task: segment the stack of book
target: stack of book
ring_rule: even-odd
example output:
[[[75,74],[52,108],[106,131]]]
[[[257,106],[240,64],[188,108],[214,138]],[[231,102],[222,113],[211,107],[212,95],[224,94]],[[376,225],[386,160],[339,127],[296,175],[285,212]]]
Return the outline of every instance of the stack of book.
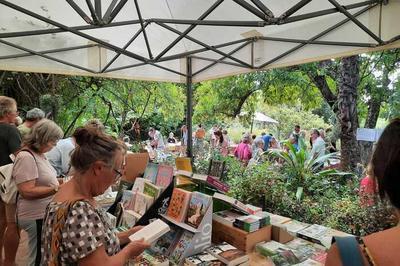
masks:
[[[206,253],[207,252],[215,257],[223,263],[228,266],[230,266],[243,265],[241,266],[249,265],[249,256],[244,253],[244,252],[229,244],[225,242],[224,243],[217,245],[211,246],[210,248],[206,249]]]
[[[267,225],[269,225],[270,221],[269,220],[269,216],[264,216],[266,215],[261,216],[255,215],[244,215],[246,216],[241,216],[236,218],[233,224],[234,226],[243,230],[247,232],[254,232]]]
[[[268,257],[273,261],[276,266],[283,265],[291,265],[301,263],[298,265],[324,265],[326,258],[327,253],[324,247],[315,244],[302,239],[297,238],[285,244],[282,244],[275,241],[263,242],[256,245],[256,251],[262,255]]]

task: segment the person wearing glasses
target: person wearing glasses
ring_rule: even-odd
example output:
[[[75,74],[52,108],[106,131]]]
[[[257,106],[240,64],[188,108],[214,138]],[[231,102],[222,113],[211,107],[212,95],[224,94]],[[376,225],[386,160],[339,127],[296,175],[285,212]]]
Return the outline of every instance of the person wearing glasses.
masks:
[[[46,158],[44,154],[54,147],[59,139],[64,135],[60,127],[52,121],[47,119],[43,119],[32,127],[32,131],[24,138],[22,149],[18,153],[15,160],[12,175],[18,188],[17,209],[17,221],[18,227],[26,232],[28,236],[28,261],[27,265],[39,265],[40,261],[40,244],[42,224],[46,207],[58,189],[59,185],[55,171]]]
[[[125,232],[116,234],[110,224],[106,212],[96,204],[95,197],[101,194],[121,177],[124,171],[124,167],[126,148],[123,143],[92,127],[83,127],[76,130],[73,135],[77,144],[71,156],[71,165],[74,169],[74,175],[70,181],[64,184],[47,207],[42,234],[42,260],[41,265],[124,265],[130,259],[141,254],[150,245],[142,240],[130,242],[128,237],[142,227],[134,227]],[[122,250],[119,246],[127,244]]]
[[[16,155],[21,145],[21,137],[19,132],[14,123],[18,114],[16,101],[12,98],[4,96],[0,96],[0,166],[7,165],[13,162],[9,156],[12,154]],[[2,265],[3,257],[3,246],[4,248],[4,265],[13,265],[19,242],[18,231],[16,223],[16,204],[6,204],[0,199],[0,265]]]

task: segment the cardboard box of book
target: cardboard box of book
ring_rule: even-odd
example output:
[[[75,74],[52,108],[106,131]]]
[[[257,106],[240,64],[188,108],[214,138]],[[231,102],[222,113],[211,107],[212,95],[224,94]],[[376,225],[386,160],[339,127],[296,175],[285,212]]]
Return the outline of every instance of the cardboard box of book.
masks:
[[[250,233],[230,225],[219,222],[213,219],[212,228],[212,239],[213,243],[227,242],[241,250],[248,252],[252,251],[257,243],[264,241],[269,241],[271,238],[271,225],[266,226],[254,232]]]
[[[285,226],[283,225],[286,223],[291,221],[291,218],[286,217],[270,213],[268,213],[270,216],[270,220],[272,227],[272,240],[276,241],[280,243],[286,243],[294,239],[294,237],[287,231]]]

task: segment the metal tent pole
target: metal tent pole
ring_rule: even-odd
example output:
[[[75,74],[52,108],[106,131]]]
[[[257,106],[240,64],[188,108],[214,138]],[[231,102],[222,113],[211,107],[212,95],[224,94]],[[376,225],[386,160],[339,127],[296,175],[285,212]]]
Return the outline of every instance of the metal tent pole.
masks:
[[[193,158],[193,151],[192,130],[192,121],[193,109],[193,105],[192,98],[193,100],[192,68],[192,58],[190,57],[186,57],[186,65],[187,69],[186,78],[186,97],[187,103],[186,114],[187,136],[187,155],[189,158]]]

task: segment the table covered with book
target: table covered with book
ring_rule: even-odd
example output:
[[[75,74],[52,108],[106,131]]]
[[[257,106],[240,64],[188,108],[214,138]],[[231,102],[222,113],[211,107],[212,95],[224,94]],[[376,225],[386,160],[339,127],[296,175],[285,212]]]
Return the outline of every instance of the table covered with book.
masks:
[[[243,203],[227,195],[230,187],[215,176],[193,174],[190,159],[178,157],[176,161],[176,170],[171,166],[147,162],[143,175],[132,180],[122,180],[117,191],[109,193],[97,199],[100,205],[108,210],[109,221],[118,233],[136,225],[144,225],[143,229],[129,237],[132,240],[143,238],[150,243],[151,247],[135,260],[130,261],[129,265],[265,265],[323,265],[333,236],[345,234],[319,225],[311,225],[267,212],[258,207]]]

